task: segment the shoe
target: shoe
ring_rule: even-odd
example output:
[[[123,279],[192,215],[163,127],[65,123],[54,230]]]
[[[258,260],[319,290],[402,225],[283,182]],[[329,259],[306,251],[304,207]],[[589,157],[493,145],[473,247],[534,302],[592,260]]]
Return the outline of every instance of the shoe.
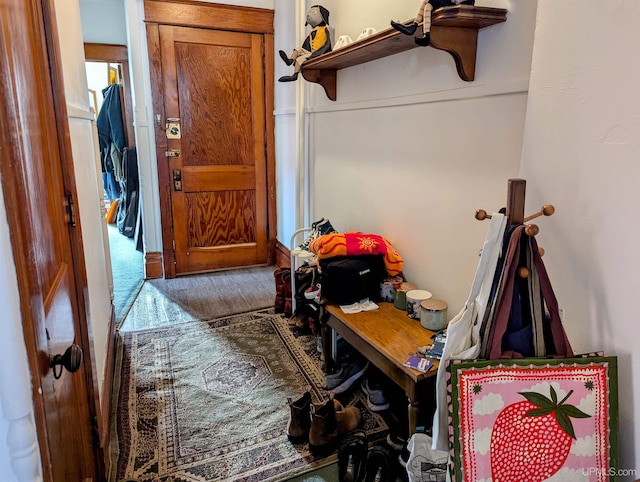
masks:
[[[291,82],[297,80],[298,76],[298,73],[295,73],[289,76],[283,76],[278,79],[280,83],[281,82]]]
[[[281,58],[285,63],[288,66],[292,65],[294,62],[294,60],[289,58],[287,54],[282,50],[279,50],[279,54]]]
[[[394,464],[391,463],[391,454],[388,448],[387,448],[382,445],[376,445],[369,453],[366,464],[366,469],[365,482],[390,482],[395,480],[395,475]]]
[[[274,309],[276,313],[281,313],[285,311],[286,298],[291,298],[291,270],[288,268],[280,268],[274,271],[276,294],[274,305]]]
[[[298,256],[304,251],[308,251],[308,248],[311,241],[315,239],[319,236],[317,229],[318,224],[326,220],[323,218],[311,224],[311,228],[306,237],[301,244],[291,250],[291,254],[294,256]]]
[[[311,426],[309,432],[309,447],[311,451],[315,453],[320,452],[324,453],[333,450],[340,436],[357,428],[361,420],[361,414],[358,408],[354,407],[343,407],[333,399],[334,394],[330,392],[330,397],[327,402],[319,406],[311,403]]]
[[[287,437],[291,443],[299,443],[304,441],[308,438],[311,422],[310,416],[311,400],[311,387],[308,387],[304,394],[299,399],[293,402],[291,398],[287,398],[287,402],[290,409],[290,414],[287,429]]]
[[[362,429],[357,429],[347,435],[340,445],[337,455],[338,458],[339,482],[359,482],[364,476],[368,449],[366,432]]]
[[[343,393],[351,387],[355,381],[359,379],[365,372],[369,365],[369,361],[357,354],[353,354],[352,356],[344,358],[340,367],[336,373],[330,374],[325,376],[325,388],[337,394]]]
[[[405,25],[401,23],[393,21],[391,21],[391,25],[393,28],[406,35],[413,35],[417,29],[418,25],[415,21],[409,25]]]
[[[313,300],[319,295],[321,288],[320,284],[318,283],[314,283],[309,287],[305,290],[304,294],[305,298],[309,300]]]
[[[305,239],[306,244],[304,243],[300,246],[301,250],[297,256],[301,259],[309,259],[317,255],[309,250],[309,245],[312,240],[324,235],[330,234],[336,232],[328,219],[323,218],[317,222],[312,224],[312,231],[315,230],[314,237]]]
[[[430,44],[430,33],[426,32],[423,37],[415,37],[415,43],[420,46],[429,46]]]
[[[394,432],[390,432],[387,436],[386,441],[390,448],[395,451],[398,452],[406,451],[407,443],[408,443],[407,438]],[[409,453],[407,451],[407,459]]]
[[[370,410],[375,412],[387,410],[389,407],[389,402],[385,399],[384,394],[379,384],[365,377],[361,384],[361,390],[367,397],[367,404]]]

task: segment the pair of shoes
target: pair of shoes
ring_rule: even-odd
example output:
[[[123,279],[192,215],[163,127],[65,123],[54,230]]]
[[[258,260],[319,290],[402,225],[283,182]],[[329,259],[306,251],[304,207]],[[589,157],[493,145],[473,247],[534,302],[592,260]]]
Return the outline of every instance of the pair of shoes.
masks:
[[[337,394],[343,393],[351,387],[355,381],[359,379],[365,372],[369,365],[369,361],[357,353],[353,353],[349,356],[345,356],[337,372],[325,376],[325,388]]]
[[[283,312],[288,315],[291,315],[292,304],[291,293],[291,270],[288,268],[279,268],[274,271],[276,294],[274,305],[274,309],[276,313],[281,313]]]
[[[386,440],[387,444],[393,450],[397,452],[401,452],[406,449],[407,445],[407,439],[405,436],[395,432],[390,432],[387,436]]]
[[[364,480],[366,482],[391,482],[396,480],[395,465],[392,461],[391,453],[389,449],[383,445],[376,445],[369,453],[366,464],[366,474]]]
[[[323,404],[318,406],[311,404],[310,410],[311,414],[311,426],[309,432],[309,447],[312,452],[317,453],[323,453],[334,450],[339,437],[356,429],[360,424],[362,417],[358,408],[354,407],[343,407],[340,402],[334,399],[334,394],[332,391],[329,396],[329,400]]]
[[[306,289],[304,293],[305,298],[309,300],[314,300],[319,297],[320,291],[321,291],[321,287],[320,283],[314,283]]]
[[[315,239],[321,236],[335,232],[335,230],[328,219],[323,218],[311,224],[311,229],[307,236],[301,244],[293,249],[292,248],[291,254],[302,259],[308,259],[313,257],[315,255],[309,249],[309,244]]]
[[[363,380],[361,384],[361,390],[366,395],[368,408],[375,412],[387,410],[389,408],[389,404],[384,395],[382,389],[379,384],[368,377]]]
[[[357,429],[347,435],[342,442],[337,453],[338,460],[339,482],[356,482],[361,481],[364,476],[368,449],[367,438],[366,432],[362,429]]]
[[[305,392],[301,397],[294,401],[288,396],[287,403],[290,409],[289,417],[286,434],[288,439],[293,443],[300,443],[308,440],[311,426],[311,407],[316,405],[312,404],[311,392],[311,388],[309,385]],[[331,399],[335,410],[343,410],[340,401]],[[320,404],[315,407],[318,408],[324,406],[324,404]]]

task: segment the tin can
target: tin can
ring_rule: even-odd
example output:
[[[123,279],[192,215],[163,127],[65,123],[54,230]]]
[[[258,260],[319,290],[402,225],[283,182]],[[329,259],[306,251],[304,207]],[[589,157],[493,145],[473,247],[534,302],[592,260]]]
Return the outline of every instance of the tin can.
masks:
[[[432,331],[440,331],[445,327],[446,321],[446,315],[448,304],[442,300],[432,299],[422,300],[421,305],[420,319],[421,325],[425,328]]]

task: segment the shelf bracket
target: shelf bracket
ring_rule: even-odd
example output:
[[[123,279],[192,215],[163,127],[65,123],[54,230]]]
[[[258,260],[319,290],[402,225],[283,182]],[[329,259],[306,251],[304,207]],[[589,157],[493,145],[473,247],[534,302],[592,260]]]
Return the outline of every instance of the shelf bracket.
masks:
[[[476,56],[477,46],[478,30],[473,28],[462,28],[438,26],[433,26],[431,30],[431,46],[437,49],[449,52],[454,59],[458,74],[461,79],[465,81],[473,81],[475,76]]]
[[[333,101],[336,101],[337,97],[337,91],[336,82],[337,74],[336,70],[325,70],[303,69],[302,74],[305,80],[319,84],[323,87],[328,98]]]

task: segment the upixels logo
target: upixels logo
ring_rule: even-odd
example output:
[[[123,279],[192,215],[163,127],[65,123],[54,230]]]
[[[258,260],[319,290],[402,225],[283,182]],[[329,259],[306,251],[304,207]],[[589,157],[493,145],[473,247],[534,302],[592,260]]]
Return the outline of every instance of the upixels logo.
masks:
[[[638,470],[634,469],[627,469],[611,467],[607,469],[605,468],[593,467],[582,468],[582,473],[586,476],[590,476],[595,475],[599,476],[602,475],[612,477],[626,477],[631,476],[636,477],[638,474]]]

